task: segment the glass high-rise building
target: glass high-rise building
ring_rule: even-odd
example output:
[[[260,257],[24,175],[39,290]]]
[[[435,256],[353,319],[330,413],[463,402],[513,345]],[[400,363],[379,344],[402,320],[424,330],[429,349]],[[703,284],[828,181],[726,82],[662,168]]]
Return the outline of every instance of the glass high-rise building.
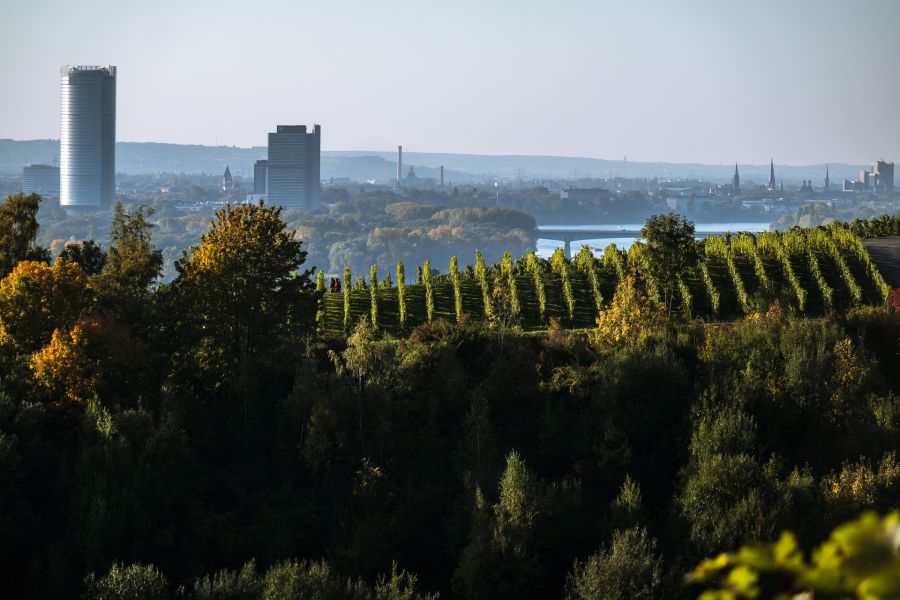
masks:
[[[116,66],[79,66],[69,65],[61,68],[61,124],[60,147],[60,205],[69,212],[88,211],[111,206],[115,196],[115,132],[116,110]]]
[[[306,125],[278,125],[276,132],[268,134],[268,157],[266,165],[266,199],[269,204],[282,206],[286,208],[317,209],[319,205],[320,189],[320,147],[321,129],[320,125],[314,125],[314,131],[308,134]]]

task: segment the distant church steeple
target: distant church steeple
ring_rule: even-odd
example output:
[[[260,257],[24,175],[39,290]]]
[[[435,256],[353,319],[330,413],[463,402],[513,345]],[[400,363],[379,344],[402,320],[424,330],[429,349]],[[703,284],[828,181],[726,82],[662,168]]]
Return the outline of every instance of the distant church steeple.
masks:
[[[774,191],[776,187],[774,169],[774,164],[773,159],[770,158],[770,172],[768,181],[767,186],[767,191]]]
[[[733,190],[737,194],[740,190],[740,179],[738,171],[738,166],[736,162],[735,167],[735,172],[733,178],[732,184]]]
[[[824,182],[824,191],[828,192],[830,189],[829,167],[826,163],[826,174]]]
[[[227,193],[234,189],[234,184],[230,169],[227,164],[225,171],[223,175],[222,184],[222,191]]]

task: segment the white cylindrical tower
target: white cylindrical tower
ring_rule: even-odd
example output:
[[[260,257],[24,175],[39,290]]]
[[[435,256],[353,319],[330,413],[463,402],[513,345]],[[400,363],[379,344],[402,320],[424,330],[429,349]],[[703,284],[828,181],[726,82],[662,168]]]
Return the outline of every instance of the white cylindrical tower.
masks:
[[[60,192],[60,205],[69,212],[91,211],[111,206],[115,197],[115,131],[116,109],[116,66],[76,66],[70,65],[61,68]]]

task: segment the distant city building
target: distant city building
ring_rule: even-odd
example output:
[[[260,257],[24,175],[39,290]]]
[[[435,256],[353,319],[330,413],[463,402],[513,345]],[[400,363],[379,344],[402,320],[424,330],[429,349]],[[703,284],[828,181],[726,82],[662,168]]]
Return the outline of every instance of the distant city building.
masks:
[[[234,185],[233,178],[231,174],[230,169],[227,164],[225,171],[223,175],[222,186],[222,191],[226,193],[232,192],[234,189]]]
[[[600,200],[609,201],[611,197],[610,191],[602,188],[567,188],[560,191],[560,200],[568,200],[581,203],[586,202],[594,202]]]
[[[775,182],[774,165],[773,159],[770,159],[770,172],[768,181],[766,189],[769,191],[774,191],[776,186]]]
[[[60,205],[68,211],[93,210],[111,206],[115,196],[115,133],[116,111],[116,66],[71,66],[61,67],[61,124],[60,147]]]
[[[843,183],[843,190],[846,192],[893,192],[894,188],[894,163],[880,160],[872,162],[871,171],[861,170],[857,180],[849,180],[845,179]]]
[[[314,132],[308,133],[305,125],[278,125],[276,132],[268,134],[268,148],[266,196],[267,202],[287,208],[299,208],[309,210],[318,209],[320,196],[320,163],[321,129],[320,125],[314,125]]]
[[[735,194],[740,193],[740,180],[737,162],[735,165],[735,170],[732,182],[732,189]]]
[[[267,160],[257,160],[254,166],[254,179],[253,194],[266,194],[267,163]]]
[[[874,178],[873,185],[876,192],[893,192],[894,188],[894,163],[880,160],[872,162],[872,170],[870,174]]]
[[[801,192],[813,192],[812,180],[803,180],[801,187]]]
[[[402,185],[402,145],[398,145],[397,169],[397,186]]]
[[[27,195],[34,193],[41,195],[43,197],[59,197],[60,189],[60,171],[59,167],[43,164],[27,165],[23,168],[22,179],[22,192]]]

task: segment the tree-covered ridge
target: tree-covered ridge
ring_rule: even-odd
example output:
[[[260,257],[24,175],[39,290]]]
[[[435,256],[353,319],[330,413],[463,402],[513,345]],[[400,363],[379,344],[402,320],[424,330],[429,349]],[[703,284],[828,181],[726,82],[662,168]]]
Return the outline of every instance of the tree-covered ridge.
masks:
[[[690,598],[701,592],[683,579],[703,558],[793,531],[799,549],[807,553],[835,526],[867,510],[888,511],[900,504],[900,314],[881,306],[839,307],[822,317],[805,316],[780,297],[744,318],[720,322],[685,321],[665,301],[686,279],[633,267],[681,245],[684,236],[653,238],[633,255],[607,251],[598,263],[618,278],[607,286],[592,256],[540,264],[532,257],[488,267],[479,252],[471,276],[419,271],[417,285],[378,288],[385,274],[371,270],[363,315],[371,315],[373,291],[396,290],[398,316],[379,303],[373,318],[359,318],[347,303],[347,335],[319,336],[323,279],[306,270],[304,248],[277,209],[260,204],[220,210],[197,246],[184,253],[173,283],[161,286],[152,227],[142,209],[119,209],[107,253],[85,241],[49,265],[31,238],[10,246],[10,271],[0,281],[0,540],[0,568],[8,597],[167,598],[418,598],[433,593],[456,598]],[[554,317],[545,334],[522,333],[529,297],[523,282],[543,282],[545,312],[589,311],[596,325],[583,331],[564,329]],[[779,236],[776,249],[799,245],[798,261],[856,243],[832,233],[812,247],[805,234]],[[482,322],[440,299],[440,285],[462,289],[468,277],[487,317]],[[724,248],[736,268],[749,251],[746,240]],[[391,318],[408,322],[408,335],[382,335]],[[350,294],[360,278],[347,271],[343,284]],[[416,326],[412,312],[421,309],[433,319]],[[575,284],[581,274],[587,282],[584,303]]]
[[[404,309],[399,309],[399,291],[391,285],[388,272],[375,289],[366,290],[365,279],[357,278],[355,287],[342,295],[324,294],[319,329],[326,335],[341,336],[362,318],[372,319],[373,310],[381,313],[378,330],[397,336],[407,334],[414,326],[440,318],[455,320],[465,317],[488,322],[497,311],[490,306],[495,287],[515,299],[510,320],[526,331],[545,330],[553,318],[565,328],[592,328],[598,310],[608,306],[616,287],[630,274],[652,299],[680,318],[719,321],[732,320],[763,310],[776,300],[785,309],[801,315],[819,316],[860,306],[883,305],[891,291],[861,243],[860,235],[898,235],[898,216],[804,230],[796,228],[784,233],[739,234],[694,241],[693,225],[668,214],[648,221],[647,241],[635,243],[626,253],[610,244],[598,258],[585,246],[569,260],[559,248],[549,260],[530,255],[484,267],[483,276],[477,265],[460,270],[457,256],[451,257],[446,275],[433,274],[430,291],[420,284],[404,285]],[[397,263],[397,282],[406,270],[402,261]]]

